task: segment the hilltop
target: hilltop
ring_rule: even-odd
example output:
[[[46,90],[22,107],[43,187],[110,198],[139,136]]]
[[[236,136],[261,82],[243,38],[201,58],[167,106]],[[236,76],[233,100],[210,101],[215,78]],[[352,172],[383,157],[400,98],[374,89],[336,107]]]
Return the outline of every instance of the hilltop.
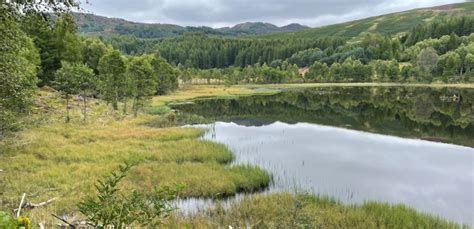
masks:
[[[474,11],[474,2],[470,1],[470,2],[461,3],[425,8],[416,9],[407,11],[372,17],[364,19],[326,26],[317,28],[301,30],[297,31],[279,34],[268,34],[259,36],[265,38],[314,38],[332,36],[351,38],[356,37],[364,32],[369,32],[380,33],[384,35],[394,35],[408,32],[409,31],[421,23],[433,20],[436,20],[455,15],[473,15]]]
[[[217,29],[219,31],[225,34],[230,35],[254,35],[274,33],[289,32],[301,30],[311,28],[306,26],[295,23],[280,27],[270,23],[256,22],[247,22],[245,23],[238,24],[233,27],[228,27]]]
[[[159,38],[176,37],[189,32],[201,32],[210,35],[236,36],[247,35],[258,35],[274,33],[291,32],[309,28],[309,27],[294,23],[280,27],[269,23],[257,22],[249,22],[238,24],[232,27],[227,27],[215,29],[210,27],[201,26],[197,27],[173,25],[174,24],[152,24],[132,22],[124,19],[112,18],[90,14],[77,13],[74,15],[80,32],[89,35],[100,35],[104,36],[111,35],[133,35],[140,38]]]

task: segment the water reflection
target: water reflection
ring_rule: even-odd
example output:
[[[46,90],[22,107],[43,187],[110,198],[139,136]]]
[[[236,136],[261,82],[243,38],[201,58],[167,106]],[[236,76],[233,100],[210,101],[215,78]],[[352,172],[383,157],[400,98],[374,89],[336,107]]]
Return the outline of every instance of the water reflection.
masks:
[[[348,203],[358,203],[368,200],[377,200],[394,203],[404,203],[424,211],[458,221],[474,225],[474,147],[474,125],[474,89],[450,89],[378,87],[358,88],[315,88],[285,91],[275,95],[243,97],[236,99],[206,99],[176,106],[179,112],[197,114],[216,121],[204,137],[227,145],[236,155],[235,163],[257,164],[272,173],[276,184],[269,191],[292,191],[296,188],[331,196]],[[455,143],[459,145],[446,144],[437,142]]]
[[[290,124],[278,122],[264,126],[243,126],[232,123],[216,122],[204,137],[227,145],[236,155],[236,163],[248,163],[260,165],[275,176],[275,185],[271,191],[292,191],[296,184],[299,189],[331,196],[348,203],[376,200],[395,203],[405,203],[422,211],[440,215],[459,222],[469,223],[473,226],[474,198],[474,149],[468,147],[388,136],[306,123]]]
[[[391,135],[416,138],[460,144],[474,147],[474,89],[449,89],[382,87],[370,87],[342,88],[315,88],[285,91],[276,95],[243,97],[236,99],[216,99],[198,100],[193,104],[187,104],[176,107],[181,111],[201,115],[207,118],[223,121],[233,121],[240,119],[240,124],[257,125],[263,125],[278,121],[289,123],[306,122],[347,128]]]

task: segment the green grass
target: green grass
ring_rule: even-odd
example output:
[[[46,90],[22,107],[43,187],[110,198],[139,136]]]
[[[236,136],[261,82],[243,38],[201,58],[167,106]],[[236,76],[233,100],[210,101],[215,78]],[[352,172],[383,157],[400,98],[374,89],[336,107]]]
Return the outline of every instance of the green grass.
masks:
[[[462,228],[462,226],[439,218],[424,214],[403,205],[393,205],[375,202],[371,202],[360,205],[344,205],[330,198],[304,194],[279,193],[266,195],[262,194],[244,198],[241,202],[233,203],[228,210],[218,204],[214,207],[207,210],[203,210],[195,215],[184,217],[173,217],[167,223],[170,228],[225,228],[229,226],[236,228],[364,228]]]

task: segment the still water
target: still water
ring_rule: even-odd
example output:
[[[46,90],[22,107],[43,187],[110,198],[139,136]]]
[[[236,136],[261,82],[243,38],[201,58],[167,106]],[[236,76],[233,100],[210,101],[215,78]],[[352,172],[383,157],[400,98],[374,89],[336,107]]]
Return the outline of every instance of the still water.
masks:
[[[365,201],[377,201],[406,204],[421,211],[444,217],[459,222],[474,225],[474,147],[474,98],[474,91],[461,89],[396,88],[315,88],[283,92],[276,95],[247,97],[236,99],[208,99],[177,107],[181,111],[213,118],[212,124],[204,125],[209,129],[203,138],[227,145],[235,154],[235,164],[252,164],[261,166],[273,175],[274,183],[269,191],[304,191],[331,196],[345,203],[361,203]]]
[[[474,209],[474,149],[466,147],[420,140],[407,139],[333,127],[305,123],[289,124],[278,122],[263,126],[243,126],[233,123],[216,122],[204,137],[226,145],[235,153],[237,164],[246,163],[259,165],[275,176],[272,191],[308,191],[333,197],[347,203],[361,203],[367,200],[375,200],[394,203],[404,203],[419,210],[446,217],[453,220],[473,225]]]

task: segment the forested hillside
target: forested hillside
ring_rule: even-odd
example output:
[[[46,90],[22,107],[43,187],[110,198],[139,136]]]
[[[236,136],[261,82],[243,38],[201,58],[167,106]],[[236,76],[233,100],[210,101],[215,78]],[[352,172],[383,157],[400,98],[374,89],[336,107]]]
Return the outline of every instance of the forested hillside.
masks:
[[[471,81],[473,47],[474,15],[444,17],[419,24],[403,35],[385,35],[378,33],[362,33],[356,37],[348,38],[338,36],[319,38],[265,38],[257,37],[231,38],[192,33],[178,38],[159,40],[148,40],[131,37],[117,37],[106,39],[110,44],[126,53],[133,54],[145,53],[156,50],[172,64],[189,73],[189,77],[218,78],[232,83],[245,82],[275,83],[288,82],[356,82],[379,81],[429,82],[438,81],[450,82]],[[309,71],[303,78],[294,69],[309,67]],[[203,71],[190,70],[192,69],[212,69]],[[267,68],[272,71],[259,71]],[[254,69],[250,73],[247,69]]]
[[[188,34],[180,38],[163,40],[157,44],[157,48],[162,56],[175,65],[183,65],[187,68],[193,67],[205,69],[212,68],[221,68],[231,66],[243,67],[259,63],[269,63],[277,59],[284,59],[288,58],[293,54],[299,51],[313,48],[326,49],[334,49],[345,43],[344,39],[334,38],[310,39],[268,39],[236,38],[213,37],[204,35],[198,33],[196,34]]]
[[[83,98],[100,97],[113,104],[121,102],[133,101],[133,108],[136,113],[151,95],[168,93],[178,87],[178,79],[185,83],[195,78],[213,79],[230,84],[249,83],[354,82],[472,82],[474,69],[474,16],[467,14],[474,8],[473,2],[412,11],[380,17],[377,21],[392,24],[381,28],[406,26],[408,32],[401,34],[378,30],[351,35],[329,34],[334,36],[302,36],[292,37],[295,33],[283,33],[266,37],[253,36],[233,37],[210,35],[202,32],[184,33],[178,37],[166,39],[142,39],[135,36],[87,37],[80,36],[73,16],[66,14],[53,20],[47,16],[29,10],[19,17],[6,18],[2,29],[9,28],[2,35],[7,40],[16,44],[8,47],[23,47],[2,51],[5,61],[14,59],[10,74],[18,79],[19,84],[2,85],[2,93],[12,93],[18,89],[17,98],[3,100],[2,131],[12,128],[18,113],[24,113],[31,102],[31,94],[37,86],[53,86],[67,95],[81,93]],[[422,15],[431,14],[430,20],[420,22],[418,18],[407,19],[411,15]],[[96,27],[104,29],[109,20],[102,22],[98,19],[89,31],[94,31]],[[235,28],[246,30],[254,29],[253,24],[242,24]],[[116,25],[124,25],[128,22],[118,19],[112,19]],[[393,17],[400,17],[398,22],[390,21]],[[15,31],[9,39],[9,31]],[[400,20],[407,20],[412,23],[404,23]],[[362,21],[356,21],[351,28]],[[12,9],[2,9],[7,12]]]
[[[251,35],[258,35],[272,33],[290,32],[310,28],[305,26],[297,24],[290,24],[285,26],[279,27],[270,23],[254,22],[241,23],[232,27],[225,27],[216,29],[203,26],[196,27],[190,26],[183,26],[168,24],[151,24],[131,22],[123,19],[111,18],[89,14],[75,13],[74,16],[80,32],[89,35],[100,35],[104,36],[119,35],[132,35],[141,38],[165,38],[176,37],[191,32],[199,32],[210,35],[234,36]]]
[[[275,83],[288,82],[433,82],[437,81],[450,82],[472,82],[474,74],[474,39],[472,23],[473,17],[462,17],[443,22],[448,24],[454,21],[463,22],[470,21],[468,29],[459,24],[451,26],[441,37],[421,40],[412,45],[397,38],[368,33],[363,35],[360,42],[346,44],[333,49],[310,49],[296,53],[286,60],[275,60],[267,65],[266,63],[249,66],[242,70],[237,69],[233,71],[236,78],[241,80],[249,77],[248,71],[260,72],[259,76],[249,81],[258,82],[271,82]],[[434,23],[428,23],[422,27],[427,34],[437,31]],[[307,72],[302,77],[294,71],[300,67],[309,67]],[[456,32],[457,29],[468,31],[470,35],[459,36]],[[419,36],[419,27],[407,37]],[[260,69],[273,69],[274,74],[270,74],[260,71]],[[272,76],[279,72],[277,79]]]

